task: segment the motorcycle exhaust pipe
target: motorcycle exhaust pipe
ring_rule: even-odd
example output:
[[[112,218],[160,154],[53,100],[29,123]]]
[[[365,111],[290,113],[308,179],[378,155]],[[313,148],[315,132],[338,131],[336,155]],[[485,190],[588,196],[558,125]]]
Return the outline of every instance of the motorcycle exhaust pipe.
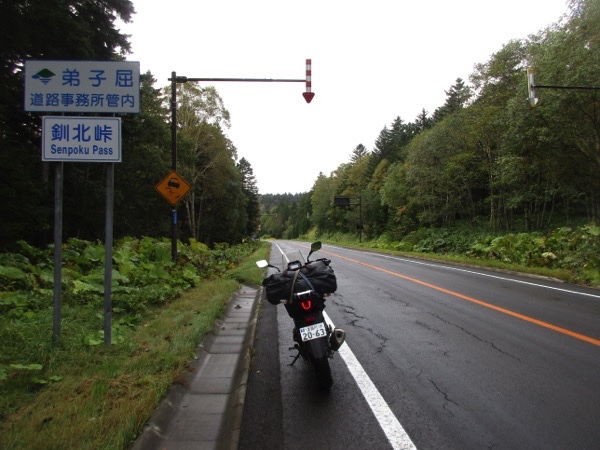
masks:
[[[333,351],[337,351],[345,341],[345,336],[346,334],[344,330],[339,328],[335,328],[331,334],[329,338],[329,343],[330,341],[331,348]]]

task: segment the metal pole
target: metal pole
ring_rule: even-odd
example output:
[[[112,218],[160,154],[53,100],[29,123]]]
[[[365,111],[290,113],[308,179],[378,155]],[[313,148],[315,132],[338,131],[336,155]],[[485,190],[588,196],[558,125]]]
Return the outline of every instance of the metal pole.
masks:
[[[177,97],[176,95],[177,83],[196,82],[210,81],[211,82],[301,82],[306,83],[307,91],[303,94],[308,104],[314,96],[311,90],[312,82],[312,78],[311,59],[306,59],[306,79],[268,79],[246,78],[193,78],[185,76],[177,76],[175,71],[172,71],[170,80],[171,82],[171,123],[172,159],[172,170],[176,172],[177,158]],[[172,207],[172,241],[171,250],[173,263],[175,264],[177,259],[177,204]]]
[[[359,196],[359,243],[362,243],[362,230],[363,226],[362,215],[362,202],[360,194]]]
[[[104,345],[109,346],[112,341],[112,266],[113,232],[114,200],[114,163],[109,163],[107,167],[107,182],[106,205],[105,232],[105,270],[104,303]]]
[[[206,81],[215,82],[302,82],[304,83],[308,80],[304,79],[273,79],[241,78],[200,78],[194,77],[180,76],[176,78],[176,82],[182,83],[191,82],[202,82]],[[172,72],[172,80],[175,79],[174,72]]]
[[[53,311],[53,342],[57,343],[61,330],[61,289],[62,279],[61,275],[62,263],[62,234],[63,196],[63,162],[61,161],[55,165],[55,191],[54,236],[54,288]]]
[[[558,89],[579,90],[600,90],[600,86],[573,86],[551,85],[533,85],[532,88],[536,89],[541,88]]]
[[[177,81],[176,72],[173,70],[171,80],[171,140],[172,166],[172,170],[176,172],[177,166],[177,95],[176,91],[177,87]],[[177,205],[172,206],[172,234],[171,251],[173,264],[176,264],[177,256]]]

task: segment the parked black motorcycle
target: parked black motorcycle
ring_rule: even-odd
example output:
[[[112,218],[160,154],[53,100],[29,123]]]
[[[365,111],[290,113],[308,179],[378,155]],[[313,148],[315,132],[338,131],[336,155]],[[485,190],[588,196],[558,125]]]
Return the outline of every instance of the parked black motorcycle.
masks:
[[[283,254],[283,271],[264,260],[256,262],[260,268],[269,267],[275,268],[278,272],[269,276],[263,280],[267,299],[270,303],[276,305],[283,303],[289,315],[294,321],[293,339],[296,345],[289,350],[297,350],[298,354],[294,358],[292,365],[301,357],[313,367],[319,384],[323,389],[329,389],[333,383],[329,360],[345,341],[345,333],[342,329],[334,328],[325,321],[323,311],[325,307],[325,297],[337,290],[337,281],[333,270],[330,266],[331,261],[325,257],[310,262],[310,256],[321,248],[321,242],[314,242],[305,261],[300,252],[294,252]]]

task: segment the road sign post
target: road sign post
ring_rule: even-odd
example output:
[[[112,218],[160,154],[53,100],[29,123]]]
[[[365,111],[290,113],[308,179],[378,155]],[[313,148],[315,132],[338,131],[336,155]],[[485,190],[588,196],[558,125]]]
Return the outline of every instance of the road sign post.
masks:
[[[42,117],[42,160],[56,162],[55,179],[54,252],[54,290],[53,341],[57,342],[61,329],[61,291],[63,187],[64,162],[107,162],[105,243],[104,316],[104,345],[111,344],[112,315],[112,262],[114,195],[114,162],[121,162],[121,121],[114,114],[140,113],[139,62],[119,61],[87,61],[27,60],[24,65],[24,110],[31,112],[59,112],[65,114],[96,113],[111,114],[114,117],[48,116]]]
[[[352,197],[348,196],[334,196],[334,206],[339,207],[344,207],[359,206],[359,223],[358,227],[359,233],[359,243],[362,242],[362,232],[363,228],[362,211],[362,202],[361,197],[359,194],[357,203],[351,203]]]

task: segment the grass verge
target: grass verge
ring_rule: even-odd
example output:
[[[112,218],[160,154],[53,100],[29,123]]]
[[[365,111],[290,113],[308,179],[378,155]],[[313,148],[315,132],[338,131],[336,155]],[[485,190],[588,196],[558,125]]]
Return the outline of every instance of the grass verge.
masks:
[[[4,414],[0,426],[0,447],[13,450],[26,449],[62,450],[67,449],[127,449],[143,429],[144,425],[171,385],[186,373],[189,361],[195,358],[197,346],[211,329],[214,321],[222,315],[229,299],[242,283],[259,284],[265,271],[256,267],[255,260],[267,258],[269,246],[266,242],[258,251],[220,279],[205,281],[165,306],[148,311],[139,325],[120,334],[120,342],[109,347],[60,344],[50,346],[48,358],[53,367],[54,381],[48,381],[34,391],[21,392],[17,389],[0,393],[6,398],[2,402]],[[18,387],[18,380],[10,380],[14,387]]]

